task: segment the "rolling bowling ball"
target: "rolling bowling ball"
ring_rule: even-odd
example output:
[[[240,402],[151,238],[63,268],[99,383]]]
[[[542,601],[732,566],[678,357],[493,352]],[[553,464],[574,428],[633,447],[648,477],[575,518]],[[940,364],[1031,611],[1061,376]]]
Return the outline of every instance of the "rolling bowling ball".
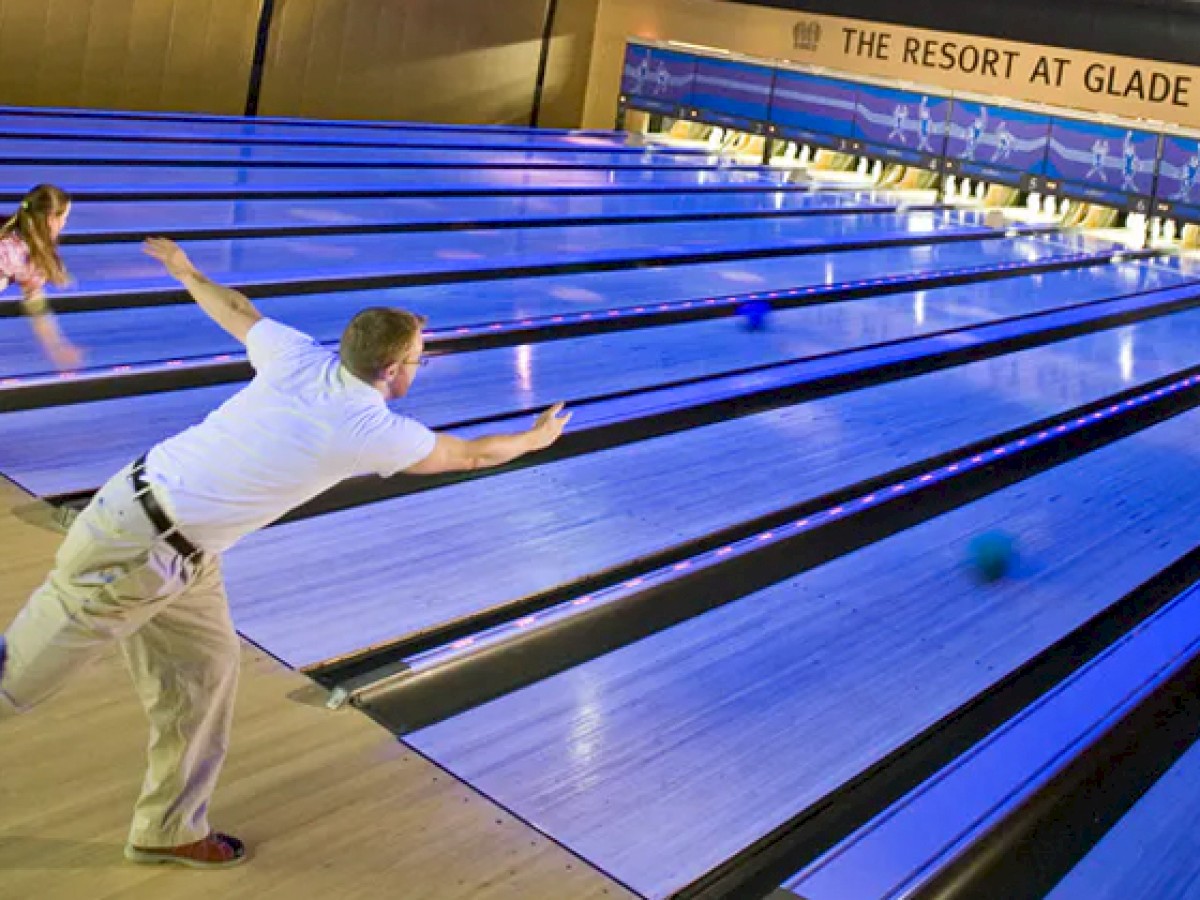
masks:
[[[745,328],[751,331],[758,331],[765,328],[771,307],[768,302],[761,300],[743,302],[738,308],[738,313],[741,317]]]
[[[1001,531],[988,531],[975,536],[971,541],[969,547],[969,557],[973,569],[985,581],[996,581],[1011,571],[1015,560],[1015,542],[1011,535]]]

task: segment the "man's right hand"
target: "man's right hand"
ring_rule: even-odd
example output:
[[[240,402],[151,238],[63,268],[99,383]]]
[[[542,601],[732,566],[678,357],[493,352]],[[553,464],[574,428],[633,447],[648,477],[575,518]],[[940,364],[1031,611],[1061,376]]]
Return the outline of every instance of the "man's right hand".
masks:
[[[150,238],[144,242],[143,249],[146,254],[161,262],[171,276],[181,281],[187,276],[199,274],[197,269],[182,249],[172,240],[161,238]]]
[[[563,413],[564,403],[556,403],[540,415],[533,427],[523,432],[485,436],[467,440],[443,433],[437,434],[433,450],[426,458],[404,470],[408,475],[434,475],[449,472],[471,471],[503,465],[526,454],[546,449],[558,440],[571,417],[571,413]]]

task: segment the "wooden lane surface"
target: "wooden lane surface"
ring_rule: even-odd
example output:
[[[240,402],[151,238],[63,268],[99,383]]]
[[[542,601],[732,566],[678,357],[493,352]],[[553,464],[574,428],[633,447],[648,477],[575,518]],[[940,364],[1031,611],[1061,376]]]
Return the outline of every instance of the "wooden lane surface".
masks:
[[[1194,744],[1171,768],[1067,875],[1048,896],[1048,900],[1188,900],[1197,896],[1197,886],[1200,882],[1200,842],[1195,829],[1196,810],[1200,805],[1200,744]]]
[[[141,778],[147,727],[115,649],[41,708],[0,728],[0,900],[207,900],[294,900],[340,898],[491,898],[495,900],[586,898],[617,900],[634,896],[405,747],[357,712],[327,712],[310,683],[246,643],[233,748],[213,810],[214,826],[235,832],[251,843],[255,856],[247,865],[228,872],[201,873],[127,864],[120,857],[131,809]],[[48,520],[49,511],[6,481],[0,483],[0,622],[6,625],[48,569],[59,536],[34,522]]]
[[[215,193],[243,198],[280,192],[320,197],[331,192],[354,194],[385,192],[426,195],[464,193],[519,193],[540,192],[567,193],[579,190],[609,192],[640,188],[652,191],[706,186],[722,190],[740,187],[777,187],[790,190],[788,174],[781,170],[752,169],[698,170],[657,170],[631,169],[558,171],[533,168],[524,170],[438,170],[436,179],[428,172],[386,168],[343,170],[312,168],[271,169],[138,167],[130,165],[82,166],[56,166],[55,182],[81,200],[98,194],[130,200],[148,195],[203,198]],[[0,164],[0,195],[15,198],[46,177],[46,166]]]
[[[198,231],[256,232],[278,228],[332,229],[407,226],[432,229],[497,222],[564,221],[578,222],[596,219],[678,216],[743,216],[785,212],[803,213],[845,207],[896,207],[900,199],[885,192],[863,191],[782,194],[773,190],[728,195],[695,190],[654,196],[634,195],[527,197],[483,197],[446,200],[413,198],[278,200],[202,200],[167,202],[81,202],[73,206],[69,229],[61,239],[67,244],[85,236],[95,240],[118,234],[187,234]]]
[[[824,245],[859,244],[866,246],[890,242],[932,243],[955,236],[987,237],[982,215],[971,210],[900,213],[883,212],[798,219],[786,216],[726,222],[716,229],[711,222],[695,221],[617,225],[595,222],[586,226],[521,229],[481,229],[446,233],[372,234],[190,241],[185,244],[190,258],[210,279],[226,285],[256,286],[376,278],[431,282],[493,278],[520,269],[569,266],[634,268],[645,261],[719,253],[731,257],[760,252],[783,255],[821,252]],[[62,296],[75,295],[85,308],[89,296],[178,291],[180,286],[134,244],[100,244],[63,247],[63,259],[77,281],[77,288]]]
[[[645,389],[663,383],[846,350],[865,345],[918,336],[1174,283],[1153,269],[1124,265],[1048,274],[1039,280],[1019,279],[862,299],[774,313],[765,330],[748,333],[736,319],[713,320],[435,357],[397,409],[437,429],[485,416],[535,410],[556,401],[576,402],[621,391]],[[0,470],[28,489],[43,496],[89,490],[158,441],[198,421],[242,386],[232,384],[9,413],[0,417]]]
[[[574,669],[408,737],[413,743],[650,897],[664,897],[799,813],[949,714],[1200,544],[1200,458],[1194,439],[1200,411],[1193,411]],[[1007,578],[983,584],[969,565],[966,548],[975,535],[999,527],[1015,534],[1020,558]]]
[[[777,510],[1119,392],[1200,362],[1200,311],[1123,328],[573,458],[281,525],[250,537],[228,555],[227,568],[235,620],[245,633],[296,668],[311,665],[424,631],[441,623],[519,600]],[[279,584],[272,561],[292,559],[292,582]]]
[[[493,149],[485,145],[442,148],[425,143],[414,146],[389,148],[235,144],[194,141],[156,143],[121,139],[90,138],[85,141],[62,138],[9,138],[0,143],[0,160],[44,164],[92,164],[108,162],[157,165],[258,164],[358,166],[371,165],[462,167],[497,165],[528,167],[648,167],[723,168],[729,164],[715,155],[666,152],[595,152],[595,148],[573,151],[567,147],[515,149]]]
[[[8,108],[0,112],[0,133],[11,138],[33,135],[48,135],[63,139],[101,137],[105,139],[145,139],[165,138],[190,141],[232,141],[249,147],[262,142],[286,145],[301,145],[322,142],[351,147],[378,144],[401,147],[430,142],[451,153],[457,148],[508,146],[531,149],[559,148],[570,151],[624,152],[638,154],[646,152],[645,148],[628,144],[629,136],[621,132],[575,131],[439,125],[424,123],[350,123],[335,121],[295,121],[224,120],[212,117],[171,118],[160,116],[110,114],[102,117],[73,110],[43,111],[35,116]]]
[[[402,307],[428,316],[430,328],[441,329],[582,312],[606,313],[610,309],[831,284],[845,284],[889,274],[913,276],[962,268],[1031,262],[1075,252],[1100,252],[1100,244],[1071,236],[1053,236],[887,248],[807,256],[536,277],[495,279],[482,284],[438,284],[376,290],[260,298],[255,301],[264,314],[306,331],[319,340],[336,341],[350,318],[364,308],[381,305]],[[192,303],[149,308],[72,312],[59,318],[63,330],[86,350],[88,368],[207,354],[241,352],[241,346]],[[48,364],[22,318],[0,318],[0,376],[45,372]],[[1167,272],[1172,270],[1140,264],[1141,270]]]

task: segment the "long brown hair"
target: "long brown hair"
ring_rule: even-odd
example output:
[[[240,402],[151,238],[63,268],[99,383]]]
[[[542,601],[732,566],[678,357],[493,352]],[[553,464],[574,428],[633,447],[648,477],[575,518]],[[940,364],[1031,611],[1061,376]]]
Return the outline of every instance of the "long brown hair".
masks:
[[[31,261],[50,282],[62,286],[68,282],[67,272],[58,251],[56,240],[51,230],[50,220],[63,214],[70,207],[71,199],[66,192],[52,185],[42,183],[26,194],[18,209],[0,228],[0,237],[16,234],[24,241],[28,249]]]

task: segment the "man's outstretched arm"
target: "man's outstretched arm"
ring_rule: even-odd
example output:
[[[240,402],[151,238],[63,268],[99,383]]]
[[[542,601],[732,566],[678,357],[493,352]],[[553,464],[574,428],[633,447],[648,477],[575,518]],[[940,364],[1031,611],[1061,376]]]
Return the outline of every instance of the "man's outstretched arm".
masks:
[[[408,475],[429,475],[449,472],[468,471],[499,466],[526,454],[546,449],[558,440],[571,416],[563,411],[563,403],[558,403],[541,414],[532,428],[519,433],[494,435],[467,440],[439,432],[433,452],[423,460],[405,470]]]
[[[243,344],[251,327],[263,318],[261,314],[247,297],[239,292],[216,284],[201,273],[177,244],[169,239],[153,238],[146,241],[143,246],[145,252],[162,263],[170,275],[180,281],[198,305],[219,325]]]

